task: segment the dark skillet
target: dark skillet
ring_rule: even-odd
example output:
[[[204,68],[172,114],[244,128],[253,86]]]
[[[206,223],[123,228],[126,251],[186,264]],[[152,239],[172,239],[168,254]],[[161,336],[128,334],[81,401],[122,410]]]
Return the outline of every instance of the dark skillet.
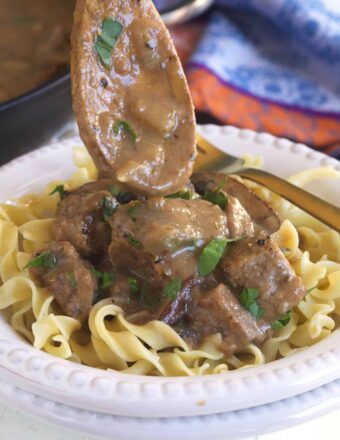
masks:
[[[16,157],[35,148],[45,142],[71,118],[72,110],[70,88],[70,74],[68,69],[62,73],[40,86],[24,94],[13,99],[0,104],[0,164],[3,164]]]

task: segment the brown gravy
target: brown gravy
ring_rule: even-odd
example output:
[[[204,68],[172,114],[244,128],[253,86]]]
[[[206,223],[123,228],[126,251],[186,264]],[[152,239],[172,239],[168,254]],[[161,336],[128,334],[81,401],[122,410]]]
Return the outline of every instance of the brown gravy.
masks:
[[[70,44],[69,40],[72,23],[72,14],[75,4],[75,0],[0,0],[0,103],[7,101],[27,92],[41,85],[54,75],[64,70],[69,63]]]

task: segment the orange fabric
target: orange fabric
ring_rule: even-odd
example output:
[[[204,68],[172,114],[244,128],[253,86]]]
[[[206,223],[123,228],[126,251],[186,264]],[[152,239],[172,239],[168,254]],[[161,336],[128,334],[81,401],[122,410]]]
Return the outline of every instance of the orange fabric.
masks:
[[[329,153],[333,151],[340,146],[340,121],[335,117],[315,113],[311,113],[270,102],[264,102],[259,98],[250,96],[221,81],[214,75],[205,69],[198,68],[187,71],[188,80],[196,110],[207,112],[213,115],[223,123],[230,124],[259,131],[266,131],[278,136],[284,136],[296,141],[303,142]]]

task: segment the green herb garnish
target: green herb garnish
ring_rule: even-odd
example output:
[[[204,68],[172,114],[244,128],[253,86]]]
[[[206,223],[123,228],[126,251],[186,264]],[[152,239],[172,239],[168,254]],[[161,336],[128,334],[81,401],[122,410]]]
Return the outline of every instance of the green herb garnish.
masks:
[[[105,222],[108,222],[111,218],[115,210],[113,205],[112,204],[112,200],[108,197],[104,197],[102,202],[103,216]]]
[[[120,120],[115,123],[113,127],[113,131],[116,136],[118,136],[123,129],[127,134],[129,134],[133,142],[136,142],[137,136],[136,132],[135,132],[127,121]]]
[[[117,197],[120,192],[119,188],[115,185],[111,185],[109,189],[110,193],[115,197]]]
[[[225,176],[225,178],[221,180],[216,189],[215,192],[217,192],[223,189],[224,185],[225,185],[227,180],[227,176]]]
[[[127,210],[127,214],[135,221],[136,220],[136,216],[139,206],[140,208],[140,203],[141,202],[137,201]]]
[[[172,280],[164,287],[163,294],[163,295],[172,301],[173,301],[176,299],[179,292],[181,288],[182,282],[178,279],[176,278]]]
[[[101,288],[106,289],[110,287],[113,284],[114,278],[113,274],[112,274],[108,272],[103,272],[102,277]]]
[[[115,278],[113,274],[105,271],[99,271],[94,268],[91,269],[91,270],[94,275],[99,279],[101,280],[100,286],[102,289],[106,289],[110,287],[113,283]]]
[[[290,311],[289,311],[284,314],[275,322],[271,325],[271,326],[273,330],[278,330],[284,328],[289,322],[290,321],[292,312]]]
[[[192,192],[190,191],[181,191],[165,196],[165,198],[179,198],[187,200],[190,200],[192,197]]]
[[[264,314],[264,310],[256,301],[260,293],[258,288],[244,288],[243,289],[240,296],[240,304],[256,319],[261,318]]]
[[[228,242],[228,239],[212,239],[204,248],[200,257],[198,261],[198,271],[201,276],[205,276],[211,273],[217,266],[222,256]]]
[[[57,185],[49,195],[53,195],[54,194],[59,193],[60,199],[62,200],[65,196],[66,195],[65,192],[64,185]]]
[[[226,207],[228,202],[228,198],[227,197],[223,191],[218,190],[216,191],[205,191],[203,197],[202,195],[202,199],[210,202],[216,205],[218,205],[223,211]]]
[[[111,64],[111,52],[116,44],[118,39],[122,32],[123,28],[122,24],[118,21],[111,18],[112,17],[108,17],[103,21],[102,28],[102,32],[97,36],[95,44],[95,48],[103,64],[107,68],[109,68]]]
[[[136,297],[138,297],[138,287],[137,280],[134,278],[129,277],[128,280],[129,286],[132,294]]]
[[[57,265],[57,260],[55,254],[51,251],[45,251],[33,259],[28,262],[24,268],[24,269],[28,268],[37,267],[42,267],[50,269],[54,269]]]
[[[77,287],[77,283],[74,275],[72,272],[68,272],[67,276],[68,278],[69,283],[72,289],[75,289]]]
[[[128,242],[134,247],[139,248],[137,247],[141,247],[141,242],[135,238],[132,234],[129,234],[127,237]]]

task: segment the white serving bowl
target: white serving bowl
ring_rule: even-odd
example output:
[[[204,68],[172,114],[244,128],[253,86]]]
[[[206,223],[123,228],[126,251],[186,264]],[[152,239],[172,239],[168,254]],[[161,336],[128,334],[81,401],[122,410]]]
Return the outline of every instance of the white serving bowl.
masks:
[[[1,314],[0,321],[0,377],[7,382],[44,398],[86,410],[120,416],[141,417],[174,417],[203,415],[228,412],[257,406],[291,397],[316,388],[340,378],[340,331],[336,330],[330,337],[312,347],[283,359],[260,366],[211,376],[170,378],[125,375],[119,372],[105,371],[80,365],[51,356],[34,348],[15,333]],[[265,159],[264,168],[286,178],[300,170],[327,165],[340,170],[340,165],[336,160],[309,149],[305,146],[271,136],[233,127],[200,126],[199,131],[218,146],[236,155],[247,153],[263,155]],[[0,169],[0,179],[1,197],[2,201],[30,192],[40,190],[48,181],[69,177],[75,167],[72,160],[72,147],[82,143],[77,136],[68,140],[47,146],[13,161]],[[336,189],[339,182],[328,180],[314,188],[314,192],[335,204],[340,205],[340,194]]]

